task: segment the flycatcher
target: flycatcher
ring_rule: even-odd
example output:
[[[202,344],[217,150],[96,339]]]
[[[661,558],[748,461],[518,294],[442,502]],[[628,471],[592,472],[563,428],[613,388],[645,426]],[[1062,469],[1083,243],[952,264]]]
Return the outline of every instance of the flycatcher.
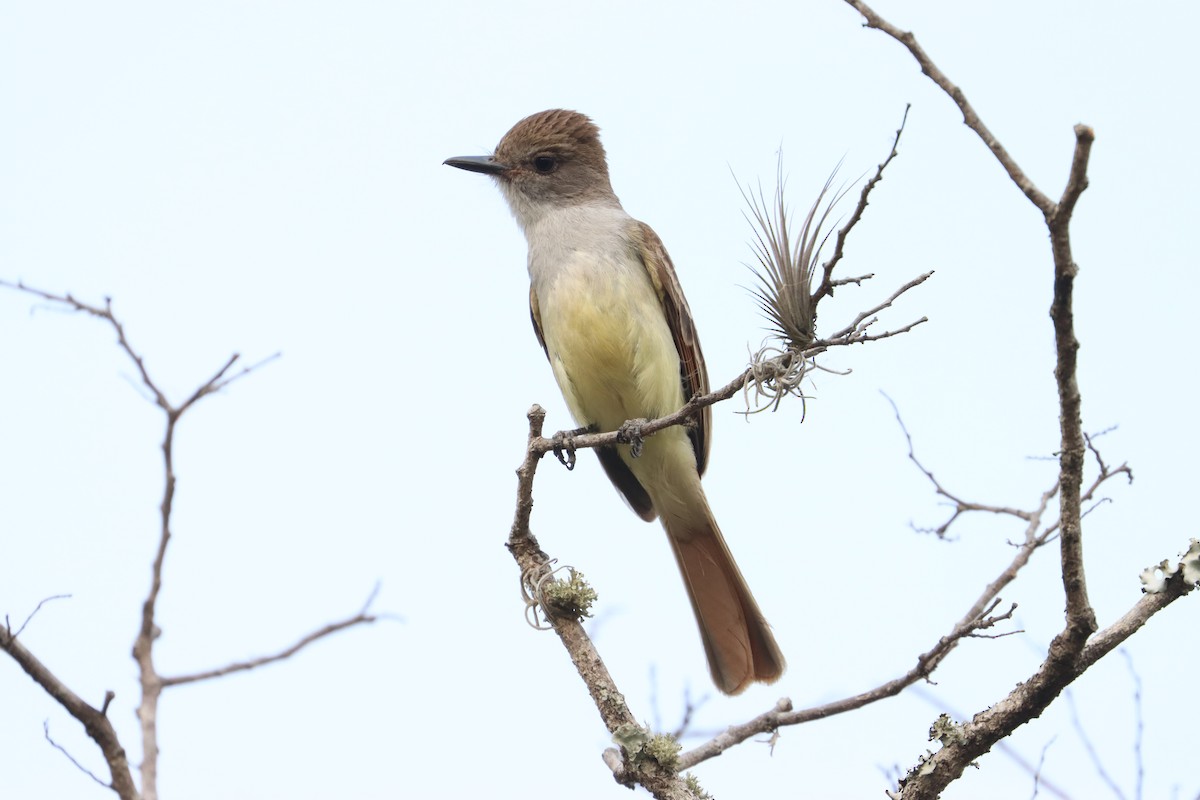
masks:
[[[610,432],[630,420],[656,418],[678,410],[691,396],[709,391],[707,373],[691,314],[664,244],[649,226],[628,216],[612,189],[598,127],[586,116],[569,110],[549,110],[522,119],[504,136],[492,156],[448,158],[445,164],[494,177],[527,239],[531,313],[534,328],[571,413],[580,425]],[[662,519],[691,601],[714,682],[725,694],[738,694],[754,681],[773,682],[781,676],[786,662],[725,541],[709,507],[700,481],[709,453],[711,411],[705,407],[695,427],[669,427],[647,439],[638,458],[627,444],[596,450],[609,479],[642,520]]]

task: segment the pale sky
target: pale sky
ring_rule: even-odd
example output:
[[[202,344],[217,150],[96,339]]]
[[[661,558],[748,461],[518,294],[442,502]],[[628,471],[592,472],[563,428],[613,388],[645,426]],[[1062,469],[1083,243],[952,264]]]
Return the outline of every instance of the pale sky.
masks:
[[[912,464],[884,391],[898,404],[920,456],[949,488],[975,501],[1031,508],[1053,480],[1057,439],[1047,234],[1039,216],[908,54],[841,3],[501,4],[450,0],[439,3],[7,3],[0,14],[0,277],[114,306],[150,371],[178,401],[236,351],[252,362],[282,351],[282,358],[190,411],[177,432],[177,511],[160,610],[159,665],[165,674],[191,672],[270,652],[359,607],[378,581],[377,609],[402,619],[330,638],[283,665],[166,693],[160,709],[162,798],[626,797],[600,759],[609,737],[555,636],[526,627],[515,565],[505,550],[530,404],[546,406],[550,431],[572,425],[529,324],[524,240],[490,180],[441,166],[448,156],[486,153],[521,116],[550,107],[577,108],[600,124],[617,195],[666,242],[696,318],[714,386],[736,376],[764,334],[743,264],[752,258],[737,180],[772,184],[781,147],[792,205],[803,210],[840,158],[847,180],[875,170],[909,102],[913,105],[900,150],[848,247],[843,274],[877,276],[822,307],[820,332],[828,333],[926,269],[937,275],[887,313],[881,325],[931,319],[909,335],[832,354],[826,364],[853,374],[819,376],[803,424],[798,404],[744,421],[737,400],[717,407],[706,493],[791,665],[781,682],[729,700],[713,691],[689,608],[661,529],[630,514],[588,453],[571,474],[549,461],[540,468],[532,526],[549,554],[583,571],[599,593],[594,639],[637,717],[666,729],[678,724],[685,695],[709,697],[695,723],[704,738],[789,696],[801,708],[861,692],[902,673],[952,625],[1010,559],[1021,525],[988,517],[962,519],[949,543],[912,531],[948,514]],[[1090,179],[1073,227],[1084,422],[1111,463],[1130,462],[1136,483],[1111,482],[1085,524],[1089,590],[1102,626],[1137,602],[1141,568],[1177,554],[1194,535],[1191,316],[1199,287],[1188,233],[1196,217],[1195,5],[1076,2],[880,2],[876,9],[921,41],[1042,190],[1057,198],[1067,175],[1077,121],[1095,127]],[[96,705],[113,689],[111,716],[135,765],[140,759],[132,646],[157,535],[162,416],[131,384],[133,370],[104,324],[0,291],[0,612],[19,622],[48,595],[72,594],[42,609],[21,638],[74,689]],[[882,797],[886,769],[913,765],[938,712],[973,715],[1029,676],[1063,619],[1056,551],[1046,550],[1006,592],[1023,635],[963,642],[926,687],[845,716],[784,730],[774,750],[749,742],[695,771],[715,797]],[[1195,797],[1193,703],[1197,608],[1191,597],[1156,617],[1126,648],[1140,677],[1145,797]],[[0,759],[6,798],[110,797],[43,740],[42,727],[96,772],[104,763],[80,727],[6,658],[0,658]],[[1073,687],[1078,714],[1113,780],[1134,797],[1136,712],[1127,660],[1114,653]],[[1009,740],[1014,751],[1074,797],[1106,796],[1063,700]],[[1031,776],[997,750],[945,795],[948,799],[1029,797]]]

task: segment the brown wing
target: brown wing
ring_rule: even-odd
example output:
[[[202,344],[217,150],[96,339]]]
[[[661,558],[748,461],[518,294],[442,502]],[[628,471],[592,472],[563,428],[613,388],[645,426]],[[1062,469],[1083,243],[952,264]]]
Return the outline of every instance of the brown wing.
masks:
[[[629,468],[619,455],[615,448],[596,448],[597,455],[608,477],[634,511],[645,521],[652,521],[657,515],[652,502],[645,490]],[[530,312],[535,334],[549,360],[550,356],[541,327],[540,310],[536,294],[531,285],[530,292]]]
[[[709,386],[706,368],[693,319],[669,256],[662,242],[652,229],[644,223],[636,222],[633,233],[639,246],[640,256],[657,291],[680,359],[680,375],[684,399],[689,400],[696,395],[709,393]],[[706,468],[711,440],[711,407],[705,407],[700,414],[696,425],[688,429],[695,453],[699,472],[702,476]]]
[[[530,286],[530,312],[532,322],[536,336],[543,350],[549,359],[548,351],[542,330],[540,315],[540,310],[537,298],[532,285]]]

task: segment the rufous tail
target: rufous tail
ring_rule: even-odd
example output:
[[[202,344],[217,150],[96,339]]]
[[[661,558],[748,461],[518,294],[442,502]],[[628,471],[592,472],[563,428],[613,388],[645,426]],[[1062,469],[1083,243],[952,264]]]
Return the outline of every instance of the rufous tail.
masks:
[[[724,694],[737,695],[753,682],[772,683],[780,677],[786,666],[785,660],[706,503],[700,508],[693,508],[687,519],[662,517],[695,614],[714,683]]]

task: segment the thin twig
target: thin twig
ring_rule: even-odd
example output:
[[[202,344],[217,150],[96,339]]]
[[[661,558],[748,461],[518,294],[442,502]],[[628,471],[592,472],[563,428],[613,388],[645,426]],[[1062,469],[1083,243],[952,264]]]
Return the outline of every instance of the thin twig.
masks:
[[[104,781],[89,769],[84,766],[77,760],[61,745],[52,738],[49,732],[49,721],[43,721],[44,737],[48,743],[64,755],[75,767],[88,776],[99,785],[107,789],[112,789],[112,785]]]
[[[1133,658],[1128,649],[1123,648],[1119,651],[1124,658],[1134,689],[1133,698],[1135,717],[1135,728],[1133,750],[1136,774],[1134,796],[1135,800],[1143,800],[1144,792],[1145,767],[1143,753],[1144,726],[1143,709],[1142,681],[1134,663]]]
[[[143,357],[130,342],[123,325],[114,314],[111,298],[105,298],[103,305],[93,305],[79,300],[69,293],[60,295],[26,285],[0,280],[0,286],[27,293],[60,307],[104,320],[115,331],[119,346],[134,365],[143,387],[167,419],[161,446],[165,478],[160,510],[160,535],[152,564],[150,588],[143,603],[139,627],[132,652],[139,669],[142,698],[137,710],[141,728],[143,750],[141,799],[157,800],[157,704],[165,683],[154,665],[153,645],[160,633],[156,620],[157,601],[162,588],[164,563],[171,536],[171,519],[176,487],[173,454],[175,428],[183,414],[202,398],[217,392],[276,358],[278,353],[258,363],[230,373],[240,356],[232,354],[215,373],[178,405],[173,404],[152,378]],[[124,752],[107,722],[105,713],[112,696],[106,699],[104,710],[97,711],[76,698],[29,654],[24,664],[27,670],[45,670],[34,678],[87,727],[89,735],[100,745],[114,775],[113,787],[123,798],[136,796]],[[12,654],[20,645],[10,636],[6,648]]]
[[[998,515],[1012,516],[1027,522],[1031,519],[1034,512],[1010,507],[983,504],[964,500],[947,490],[929,469],[916,457],[912,437],[906,426],[895,402],[886,392],[880,392],[892,407],[897,422],[906,440],[909,460],[921,471],[934,487],[935,492],[953,503],[956,509],[949,519],[935,528],[914,528],[921,532],[932,532],[940,538],[945,538],[949,529],[962,514],[974,511],[986,512]]]
[[[800,724],[848,712],[896,695],[906,688],[929,678],[960,641],[1011,617],[1016,608],[1015,604],[1000,614],[993,614],[999,604],[998,593],[1014,579],[1036,547],[1032,543],[1022,548],[1000,575],[990,583],[948,634],[939,639],[930,649],[918,656],[916,665],[901,676],[862,693],[816,707],[793,711],[790,699],[782,698],[775,708],[746,723],[732,727],[713,739],[680,755],[680,770],[688,769],[703,761],[716,756],[733,746],[758,734],[771,732],[783,726]],[[1047,500],[1041,510],[1033,513],[1032,529],[1036,531]]]
[[[882,31],[906,47],[919,64],[922,72],[941,88],[958,106],[963,116],[964,123],[975,132],[994,155],[1012,180],[1031,202],[1046,214],[1052,212],[1054,202],[1040,192],[1003,146],[984,124],[960,88],[952,83],[924,51],[912,33],[903,31],[882,18],[861,0],[845,0],[848,4],[857,10],[864,18],[866,27]]]
[[[133,780],[130,766],[124,750],[112,725],[106,714],[90,705],[69,688],[42,662],[17,639],[5,630],[0,632],[0,649],[9,655],[32,679],[70,714],[83,725],[89,737],[99,746],[111,773],[111,783],[107,784],[123,800],[141,800]]]
[[[1056,737],[1052,737],[1041,749],[1038,762],[1033,771],[1034,784],[1031,796],[1031,800],[1036,800],[1039,793],[1039,788],[1043,783],[1042,774],[1042,770],[1045,764],[1046,755],[1050,747],[1054,742]]]
[[[51,601],[61,599],[68,599],[72,596],[69,594],[60,594],[47,597],[38,602],[36,606],[29,614],[15,632],[11,630],[6,617],[6,627],[10,637],[19,637],[28,625],[45,604]]]
[[[862,217],[868,204],[869,194],[882,179],[884,170],[898,154],[898,145],[906,123],[911,104],[906,104],[900,125],[896,131],[891,150],[883,162],[879,164],[874,175],[863,187],[857,206],[846,224],[839,230],[835,240],[834,252],[828,262],[822,265],[822,281],[812,295],[812,302],[814,306],[824,297],[832,294],[835,287],[850,282],[859,283],[863,280],[872,276],[851,279],[833,280],[832,273],[838,262],[842,259],[847,238],[850,232]]]
[[[288,647],[274,654],[229,664],[223,667],[192,674],[161,678],[162,688],[208,680],[248,670],[287,659],[311,644],[338,632],[354,626],[374,623],[383,617],[377,615],[367,614],[365,606],[362,611],[352,616],[326,625],[304,636]],[[372,599],[378,591],[378,585],[372,595]],[[372,600],[368,600],[368,608]]]
[[[1080,717],[1078,707],[1075,701],[1073,692],[1068,689],[1063,693],[1070,713],[1073,728],[1084,747],[1095,771],[1117,800],[1126,800],[1124,793],[1120,787],[1105,768],[1105,759],[1100,756]]]

